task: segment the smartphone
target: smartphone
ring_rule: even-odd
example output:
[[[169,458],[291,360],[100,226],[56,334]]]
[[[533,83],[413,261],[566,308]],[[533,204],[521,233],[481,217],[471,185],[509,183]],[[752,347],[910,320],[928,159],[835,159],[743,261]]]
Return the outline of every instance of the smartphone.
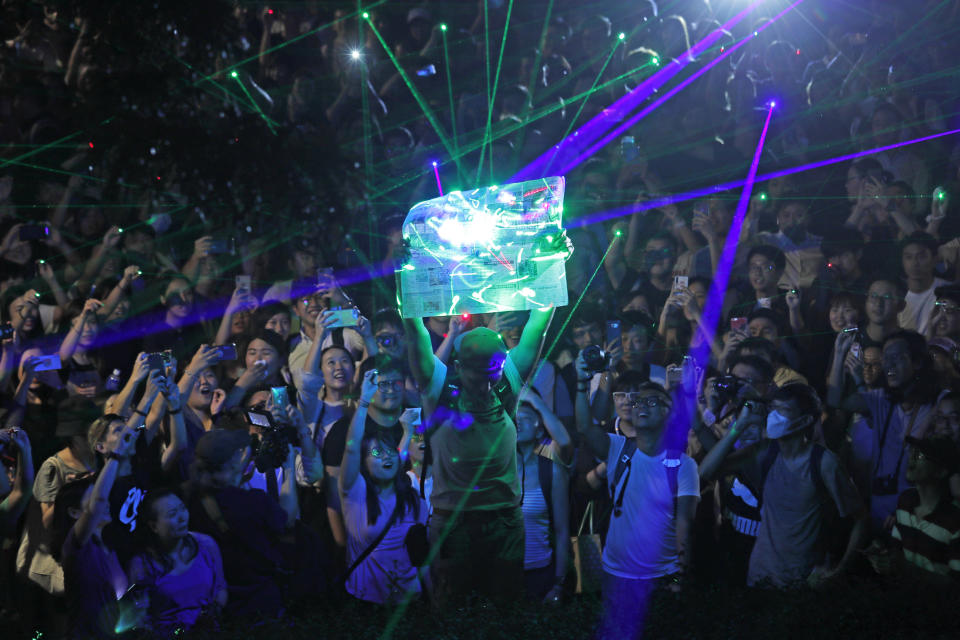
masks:
[[[435,75],[437,74],[436,68],[434,64],[430,64],[421,68],[416,71],[416,75],[420,77],[427,77]]]
[[[620,341],[622,332],[621,329],[621,324],[619,320],[614,321],[607,321],[606,326],[605,343],[604,348],[612,343],[616,344]]]
[[[209,252],[212,254],[220,254],[233,253],[233,244],[232,239],[215,239],[210,242]]]
[[[162,372],[165,370],[165,365],[162,353],[149,353],[147,356],[148,369],[151,371],[158,370]]]
[[[236,345],[231,343],[231,344],[224,345],[217,347],[220,361],[234,361],[238,359],[237,349]]]
[[[673,364],[666,366],[666,385],[669,390],[680,385],[682,381],[682,368],[680,365]]]
[[[159,353],[161,357],[165,366],[170,366],[173,362],[173,355],[171,350],[165,350]]]
[[[22,241],[38,240],[49,236],[49,226],[45,224],[23,224],[19,231],[19,240]]]
[[[674,276],[673,285],[673,290],[675,291],[682,290],[688,288],[689,280],[688,276],[676,275],[678,276]]]
[[[273,425],[273,420],[272,415],[268,412],[249,409],[245,413],[246,419],[250,425],[265,428],[271,428]]]
[[[334,268],[326,267],[324,268],[319,268],[316,275],[317,279],[317,286],[322,288],[325,287],[333,287],[334,273]]]
[[[235,280],[236,284],[235,287],[238,292],[246,293],[250,293],[252,283],[251,276],[247,275],[237,275]]]
[[[741,331],[745,330],[749,320],[745,317],[733,317],[730,321],[730,325],[731,331]]]
[[[0,324],[0,340],[4,340],[12,338],[14,334],[14,330],[10,322],[5,322],[7,323]]]
[[[758,299],[758,305],[762,308],[770,309],[772,306],[771,299],[766,297]]]
[[[62,368],[61,360],[59,354],[48,355],[38,356],[34,358],[35,363],[34,371],[39,372],[43,371],[58,370]]]
[[[271,387],[271,392],[274,404],[285,409],[289,404],[288,392],[286,387],[282,386],[278,387]]]
[[[861,355],[861,346],[859,342],[855,342],[851,345],[850,352],[855,359],[860,359]]]
[[[331,310],[335,319],[330,328],[349,327],[357,326],[359,319],[359,311],[355,309],[336,309]]]
[[[625,162],[631,162],[635,161],[638,155],[638,151],[636,145],[634,136],[623,136],[621,139],[621,154]]]

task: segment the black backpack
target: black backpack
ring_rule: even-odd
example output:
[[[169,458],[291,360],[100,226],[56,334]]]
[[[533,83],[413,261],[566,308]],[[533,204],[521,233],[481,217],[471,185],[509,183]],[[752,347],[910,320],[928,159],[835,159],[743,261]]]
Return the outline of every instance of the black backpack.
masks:
[[[619,517],[622,513],[622,506],[626,487],[629,481],[633,455],[637,448],[635,440],[627,438],[624,444],[612,476],[607,475],[612,480],[609,484],[610,496],[613,501],[613,517]],[[679,450],[667,449],[666,457],[663,462],[667,476],[668,485],[673,497],[673,510],[675,518],[677,512],[679,483],[678,477],[682,454]],[[621,485],[621,477],[623,477],[623,481]]]

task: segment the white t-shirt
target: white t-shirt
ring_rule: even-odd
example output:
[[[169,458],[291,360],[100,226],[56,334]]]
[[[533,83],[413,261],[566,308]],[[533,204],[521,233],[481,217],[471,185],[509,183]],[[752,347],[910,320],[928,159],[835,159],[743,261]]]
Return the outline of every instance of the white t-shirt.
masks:
[[[612,516],[602,557],[603,568],[608,573],[622,578],[635,579],[654,579],[677,572],[679,568],[676,545],[676,521],[674,513],[674,496],[671,492],[667,472],[665,451],[651,458],[637,449],[633,455],[620,516]],[[700,492],[697,464],[687,454],[681,454],[677,478],[678,484],[677,496],[694,496],[699,498]],[[626,440],[624,436],[609,433],[610,445],[607,461],[608,472],[612,477]]]
[[[935,278],[932,286],[924,292],[916,293],[908,291],[905,298],[905,308],[898,314],[898,320],[901,328],[917,331],[922,334],[926,332],[936,299],[934,291],[938,287],[950,284],[946,280]]]
[[[407,591],[420,592],[416,566],[411,565],[404,543],[409,528],[416,523],[425,523],[428,515],[427,505],[418,495],[419,506],[417,517],[408,509],[393,524],[390,530],[376,547],[349,576],[346,583],[346,590],[359,599],[379,603],[398,603]],[[376,540],[388,522],[396,504],[396,494],[379,497],[380,513],[375,524],[368,523],[367,488],[363,475],[359,475],[347,494],[340,492],[344,522],[347,533],[347,562],[348,566]]]

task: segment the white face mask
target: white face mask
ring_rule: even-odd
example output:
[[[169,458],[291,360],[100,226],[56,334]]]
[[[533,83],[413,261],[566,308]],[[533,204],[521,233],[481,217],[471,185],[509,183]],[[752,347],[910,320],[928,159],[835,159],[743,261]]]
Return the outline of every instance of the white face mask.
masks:
[[[792,421],[787,417],[783,415],[776,410],[773,410],[768,413],[766,424],[766,429],[767,437],[771,439],[777,439],[782,437],[787,434]]]

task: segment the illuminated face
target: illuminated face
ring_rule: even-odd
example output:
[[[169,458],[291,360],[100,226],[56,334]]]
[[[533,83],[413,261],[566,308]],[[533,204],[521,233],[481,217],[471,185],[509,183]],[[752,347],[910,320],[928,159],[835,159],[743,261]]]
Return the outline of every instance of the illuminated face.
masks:
[[[779,341],[779,333],[776,325],[771,319],[764,317],[758,317],[750,321],[748,325],[748,331],[752,337],[761,337],[775,344]]]
[[[392,481],[398,473],[402,472],[398,452],[395,447],[389,443],[377,441],[369,448],[364,458],[364,464],[369,476],[379,483],[384,483]]]
[[[589,346],[598,345],[602,345],[603,339],[603,335],[599,323],[591,322],[585,325],[575,326],[571,332],[571,337],[574,344],[578,350],[582,350]]]
[[[865,347],[862,354],[863,364],[863,373],[864,383],[869,387],[874,387],[879,386],[883,372],[882,359],[882,351],[880,347],[875,346]]]
[[[247,332],[250,326],[251,318],[251,312],[248,310],[244,310],[239,312],[232,314],[231,321],[231,336],[236,336],[241,335]]]
[[[621,334],[621,342],[624,354],[623,356],[624,360],[628,366],[635,367],[641,363],[643,358],[648,351],[649,343],[646,332],[641,327],[632,327]]]
[[[865,306],[866,314],[871,323],[878,324],[885,324],[895,318],[900,308],[901,299],[895,286],[891,283],[884,281],[878,281],[870,285]]]
[[[191,408],[203,411],[209,410],[214,391],[218,385],[218,381],[216,375],[210,367],[202,370],[195,380],[194,384],[188,399],[188,404]]]
[[[482,397],[487,396],[500,381],[503,375],[502,361],[500,366],[496,366],[489,370],[466,365],[458,361],[457,364],[461,383],[464,391],[476,397]]]
[[[889,388],[899,388],[907,385],[915,378],[916,370],[911,359],[907,343],[903,340],[891,340],[886,343],[883,349],[882,360],[882,365],[886,378]]]
[[[631,311],[641,311],[650,317],[651,314],[650,307],[646,297],[642,294],[635,294],[621,309],[622,312]]]
[[[163,544],[185,538],[188,534],[189,514],[187,508],[179,497],[175,495],[167,495],[154,502],[149,516],[148,525]]]
[[[761,398],[766,396],[770,390],[770,381],[764,378],[761,372],[747,364],[741,362],[735,365],[729,372],[744,383],[749,385],[756,393]],[[755,394],[748,394],[752,396]]]
[[[843,277],[848,277],[855,273],[858,263],[858,259],[855,253],[850,251],[846,251],[834,256],[828,256],[827,262],[837,269]]]
[[[28,291],[25,295],[15,299],[10,305],[9,308],[11,323],[14,328],[22,333],[28,333],[36,329],[40,320],[39,315],[39,306],[35,295]]]
[[[951,337],[960,333],[960,305],[956,301],[944,298],[941,298],[936,301],[933,314],[937,319],[933,326],[934,337]]]
[[[932,417],[933,435],[945,435],[950,437],[955,441],[960,440],[960,404],[955,400],[948,398],[944,398],[938,404]]]
[[[632,406],[631,395],[636,392],[636,387],[624,389],[612,393],[615,413],[620,420],[629,423],[632,421]]]
[[[695,282],[689,284],[688,288],[693,295],[700,309],[706,309],[706,304],[708,292],[707,286],[701,282]]]
[[[99,329],[99,323],[94,314],[83,324],[83,329],[80,335],[79,341],[79,345],[84,348],[90,348],[94,345]],[[71,322],[72,328],[78,328],[83,321],[81,316],[76,316]]]
[[[661,428],[670,410],[669,399],[659,392],[642,391],[632,395],[631,406],[631,422],[636,430],[655,430]]]
[[[522,404],[518,410],[516,415],[517,439],[517,443],[529,443],[536,441],[537,432],[540,425],[540,417],[538,413],[528,405]]]
[[[110,323],[122,320],[127,317],[130,309],[130,301],[125,298],[120,300],[114,309],[108,317],[106,322]]]
[[[341,391],[345,391],[351,386],[355,371],[355,366],[352,357],[347,351],[338,348],[328,350],[324,355],[321,364],[321,368],[324,380],[324,385],[331,389]]]
[[[272,374],[279,370],[282,365],[279,354],[275,348],[269,343],[258,338],[251,340],[245,353],[245,367],[249,369],[254,367],[257,361],[264,361],[268,367],[268,371]]]
[[[765,256],[760,254],[755,254],[750,259],[748,265],[748,273],[751,286],[757,292],[767,292],[776,287],[776,284],[782,274],[776,267],[775,263]]]
[[[910,244],[905,246],[902,252],[902,262],[903,268],[908,278],[913,278],[924,279],[932,277],[934,268],[934,256],[930,249],[925,246],[917,244]]]
[[[409,460],[414,464],[422,464],[425,456],[426,445],[423,434],[415,433],[411,437],[408,446],[408,450]]]
[[[402,405],[404,386],[404,378],[400,372],[388,372],[378,376],[378,388],[371,402],[375,406],[379,409],[386,412],[390,412],[398,410]]]
[[[108,451],[114,451],[117,443],[119,442],[120,436],[125,428],[124,422],[120,420],[115,420],[109,424],[103,436],[103,440],[96,445],[97,450],[102,454]]]
[[[274,332],[283,337],[285,337],[289,335],[291,327],[291,319],[289,314],[285,313],[278,313],[270,317],[263,328]]]
[[[829,320],[831,328],[834,332],[839,332],[846,328],[857,327],[859,316],[859,311],[848,301],[844,300],[840,300],[830,307],[829,314]]]

